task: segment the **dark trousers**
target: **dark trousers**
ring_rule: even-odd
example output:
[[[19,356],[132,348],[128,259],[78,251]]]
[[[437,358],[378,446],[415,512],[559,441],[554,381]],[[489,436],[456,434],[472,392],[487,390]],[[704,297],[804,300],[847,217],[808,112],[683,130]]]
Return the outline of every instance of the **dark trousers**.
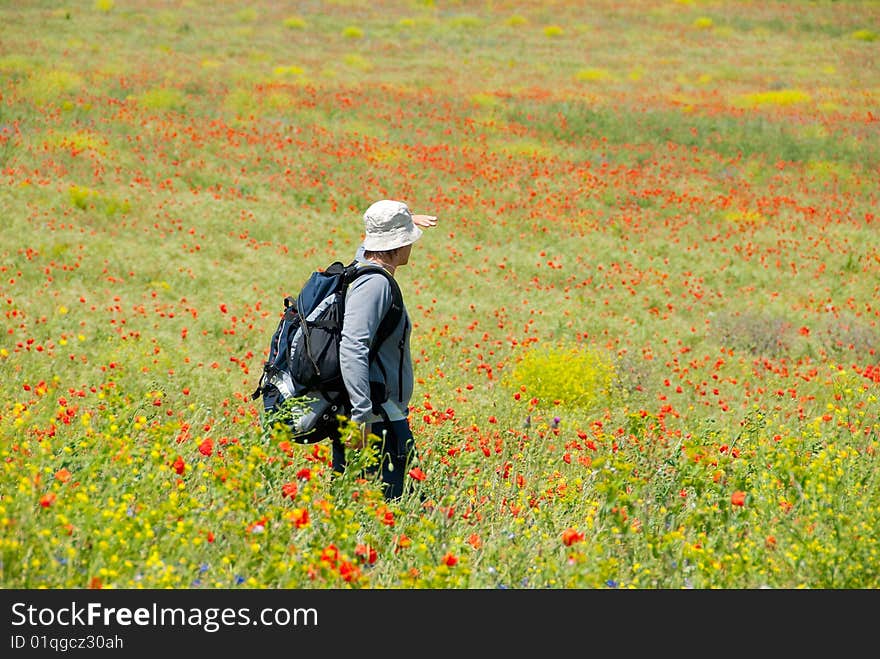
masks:
[[[383,490],[386,501],[400,498],[404,491],[404,483],[414,446],[414,438],[407,419],[387,423],[386,421],[372,423],[372,434],[384,439],[380,453],[380,464],[370,469],[370,475],[381,469],[381,478],[383,485]],[[333,470],[340,473],[344,471],[346,463],[345,452],[345,446],[340,439],[334,438],[332,444],[332,466]]]

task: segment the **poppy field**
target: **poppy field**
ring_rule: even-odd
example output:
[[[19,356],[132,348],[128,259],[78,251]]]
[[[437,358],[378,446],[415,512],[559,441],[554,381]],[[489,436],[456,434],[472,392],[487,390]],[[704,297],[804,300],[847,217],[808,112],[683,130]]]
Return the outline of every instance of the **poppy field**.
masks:
[[[738,2],[716,0],[548,1],[339,0],[317,3],[104,0],[24,1],[0,5],[0,134],[0,302],[5,321],[0,360],[0,587],[13,588],[330,589],[877,588],[880,584],[880,204],[880,6],[870,0]],[[329,444],[300,445],[263,426],[255,390],[286,295],[295,294],[312,270],[352,258],[362,236],[362,211],[381,198],[403,199],[415,213],[437,215],[397,274],[412,321],[416,387],[410,414],[418,451],[403,499],[388,502],[365,472],[373,453],[353,451],[345,475],[331,475]]]

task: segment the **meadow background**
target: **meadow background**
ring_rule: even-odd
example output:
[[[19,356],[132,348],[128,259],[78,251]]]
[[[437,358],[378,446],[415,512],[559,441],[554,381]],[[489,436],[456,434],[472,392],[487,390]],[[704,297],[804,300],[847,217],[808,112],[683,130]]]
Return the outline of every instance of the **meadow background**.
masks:
[[[880,4],[871,1],[727,2],[705,0],[240,2],[104,0],[64,2],[0,2],[0,300],[5,321],[0,357],[0,579],[3,588],[872,588],[880,585],[880,492],[877,478],[880,372],[878,197],[880,189]],[[411,418],[419,450],[411,495],[389,504],[355,466],[332,480],[326,444],[299,447],[261,429],[259,402],[251,400],[285,294],[295,293],[313,269],[351,258],[360,240],[364,208],[384,197],[407,200],[414,212],[438,215],[398,275],[413,321],[417,384]]]

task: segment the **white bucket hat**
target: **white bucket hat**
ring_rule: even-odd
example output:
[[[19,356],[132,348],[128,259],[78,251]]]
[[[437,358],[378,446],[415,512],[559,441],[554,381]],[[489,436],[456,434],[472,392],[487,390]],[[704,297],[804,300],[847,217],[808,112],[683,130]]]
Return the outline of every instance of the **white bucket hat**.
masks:
[[[365,236],[363,246],[366,251],[388,251],[411,244],[420,238],[423,231],[413,223],[412,214],[405,203],[392,200],[381,200],[372,204],[364,214]]]

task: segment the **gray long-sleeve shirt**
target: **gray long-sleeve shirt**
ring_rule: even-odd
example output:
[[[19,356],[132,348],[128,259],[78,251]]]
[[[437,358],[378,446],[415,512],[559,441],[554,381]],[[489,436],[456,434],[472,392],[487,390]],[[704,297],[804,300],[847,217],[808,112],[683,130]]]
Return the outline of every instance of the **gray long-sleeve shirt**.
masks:
[[[381,421],[381,416],[373,414],[370,396],[370,381],[384,383],[388,398],[384,407],[391,421],[406,419],[414,385],[413,366],[410,351],[410,323],[405,304],[400,322],[380,347],[377,360],[370,364],[368,359],[370,347],[382,319],[392,303],[391,285],[381,273],[369,273],[356,278],[347,290],[342,336],[340,344],[340,365],[343,379],[352,404],[351,419],[357,423]]]

